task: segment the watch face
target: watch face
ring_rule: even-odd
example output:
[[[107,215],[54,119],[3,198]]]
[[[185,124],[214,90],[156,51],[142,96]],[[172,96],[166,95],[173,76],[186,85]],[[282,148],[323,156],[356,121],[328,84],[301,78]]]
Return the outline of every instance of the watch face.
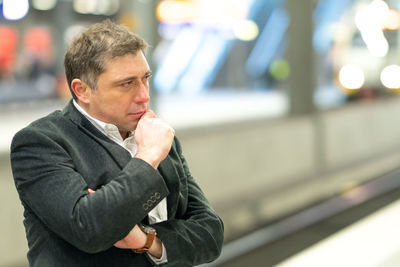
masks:
[[[156,230],[152,227],[147,225],[141,225],[142,231],[148,234],[156,234]]]

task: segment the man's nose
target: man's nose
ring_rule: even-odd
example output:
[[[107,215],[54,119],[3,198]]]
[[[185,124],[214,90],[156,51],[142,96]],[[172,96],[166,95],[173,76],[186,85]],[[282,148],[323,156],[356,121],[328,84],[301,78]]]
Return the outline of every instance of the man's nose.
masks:
[[[149,102],[150,98],[149,91],[149,87],[142,83],[134,98],[134,101],[137,103],[145,103]]]

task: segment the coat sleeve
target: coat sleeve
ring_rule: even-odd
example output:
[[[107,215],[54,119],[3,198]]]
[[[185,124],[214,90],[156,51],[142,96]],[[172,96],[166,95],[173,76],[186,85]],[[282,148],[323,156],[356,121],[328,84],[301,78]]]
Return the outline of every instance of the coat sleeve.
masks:
[[[181,161],[187,182],[187,204],[186,209],[183,215],[154,225],[160,238],[167,250],[168,266],[192,266],[213,261],[220,255],[223,243],[224,235],[224,229],[223,222],[213,209],[200,188],[191,175],[186,162],[182,154],[181,147],[178,140],[175,138],[175,149]]]
[[[21,201],[26,209],[35,214],[39,221],[54,233],[84,252],[95,253],[108,249],[117,241],[126,236],[135,224],[139,223],[149,212],[143,208],[143,204],[156,193],[160,195],[160,200],[168,195],[168,189],[161,175],[153,168],[144,161],[134,158],[106,184],[92,194],[87,193],[88,186],[82,176],[77,172],[72,159],[65,148],[65,143],[59,136],[37,128],[29,127],[18,132],[13,139],[11,147],[11,162],[14,179]],[[159,201],[155,201],[150,209],[157,205]]]

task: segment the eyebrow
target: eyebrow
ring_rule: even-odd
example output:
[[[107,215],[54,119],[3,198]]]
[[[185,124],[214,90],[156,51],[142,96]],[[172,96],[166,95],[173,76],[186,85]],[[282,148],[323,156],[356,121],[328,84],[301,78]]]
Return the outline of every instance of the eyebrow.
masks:
[[[123,79],[112,82],[113,85],[118,85],[125,82],[130,81],[137,80],[138,78],[138,76],[128,76],[130,77],[123,78]],[[146,72],[144,76],[150,76],[152,75],[152,71],[150,70]]]

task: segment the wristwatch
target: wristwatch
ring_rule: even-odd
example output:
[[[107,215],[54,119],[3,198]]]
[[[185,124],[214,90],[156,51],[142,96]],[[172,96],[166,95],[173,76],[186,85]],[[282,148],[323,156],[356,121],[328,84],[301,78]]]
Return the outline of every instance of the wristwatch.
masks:
[[[147,235],[147,239],[145,244],[142,248],[134,249],[132,250],[136,253],[141,253],[148,252],[148,251],[152,244],[154,240],[156,235],[156,231],[153,227],[146,225],[138,224],[139,228]]]

